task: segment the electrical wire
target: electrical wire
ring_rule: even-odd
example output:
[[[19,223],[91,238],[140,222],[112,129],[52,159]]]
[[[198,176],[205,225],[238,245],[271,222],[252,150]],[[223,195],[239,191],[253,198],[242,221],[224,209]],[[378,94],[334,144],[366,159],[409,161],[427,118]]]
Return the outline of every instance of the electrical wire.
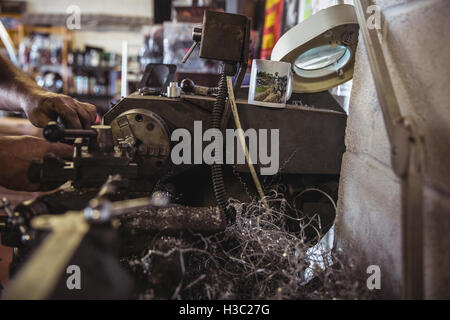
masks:
[[[227,214],[227,196],[225,188],[224,178],[223,177],[222,164],[215,163],[211,167],[212,183],[215,197],[219,207],[227,216],[228,221],[233,219],[233,217]],[[218,95],[214,104],[210,119],[210,128],[220,130],[227,97],[227,90],[226,75],[224,72],[221,76],[219,83]],[[222,149],[215,151],[215,159],[219,160],[222,159]]]
[[[247,164],[259,195],[262,201],[263,205],[266,209],[269,209],[269,206],[265,198],[265,196],[258,177],[254,168],[253,162],[248,151],[239,116],[235,100],[233,88],[232,78],[231,76],[227,76],[228,95],[231,108],[236,126],[238,132],[240,143],[244,151],[245,156]]]

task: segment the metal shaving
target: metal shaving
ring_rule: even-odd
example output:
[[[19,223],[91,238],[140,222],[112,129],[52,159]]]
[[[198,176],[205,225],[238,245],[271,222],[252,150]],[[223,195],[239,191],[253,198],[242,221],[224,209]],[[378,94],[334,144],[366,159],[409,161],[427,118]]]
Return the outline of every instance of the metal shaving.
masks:
[[[169,298],[174,299],[367,299],[371,298],[364,279],[359,279],[353,263],[342,258],[342,254],[333,249],[333,228],[324,236],[317,230],[319,242],[307,242],[304,230],[320,217],[306,218],[301,211],[289,205],[284,196],[276,190],[272,190],[266,199],[271,209],[265,210],[260,200],[245,204],[234,199],[229,201],[229,208],[236,212],[236,220],[221,233],[206,237],[196,233],[189,241],[165,238],[163,246],[158,240],[140,256],[126,259],[129,268],[140,276],[142,287],[136,296],[140,299]],[[155,259],[167,259],[166,263],[177,270],[166,278],[154,271]],[[296,222],[300,227],[294,232],[288,227]],[[161,285],[167,290],[157,291]],[[173,281],[172,288],[166,281]],[[160,279],[159,284],[154,278]],[[169,273],[169,269],[162,271]]]

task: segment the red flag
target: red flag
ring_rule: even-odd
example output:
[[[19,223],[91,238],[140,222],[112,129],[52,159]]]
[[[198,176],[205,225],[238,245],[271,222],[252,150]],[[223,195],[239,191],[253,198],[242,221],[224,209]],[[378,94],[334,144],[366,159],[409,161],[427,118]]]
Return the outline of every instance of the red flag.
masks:
[[[261,50],[261,59],[270,59],[271,53],[276,43],[281,36],[282,20],[283,8],[284,0],[266,0],[265,11],[265,19]]]

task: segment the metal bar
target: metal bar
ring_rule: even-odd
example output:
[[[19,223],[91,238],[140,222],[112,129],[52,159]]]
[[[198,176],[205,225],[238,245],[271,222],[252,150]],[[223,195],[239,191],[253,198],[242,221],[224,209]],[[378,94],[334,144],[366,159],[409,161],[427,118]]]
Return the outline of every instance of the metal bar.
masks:
[[[18,62],[15,51],[14,46],[10,37],[9,34],[1,21],[0,22],[0,39],[3,43],[9,55],[12,62],[17,66]]]
[[[421,140],[416,136],[417,132],[411,123],[407,123],[401,113],[399,105],[376,29],[369,29],[365,14],[370,4],[370,0],[355,0],[355,10],[364,40],[380,106],[382,111],[392,150],[392,163],[394,171],[402,180],[402,244],[403,266],[403,294],[405,299],[424,299],[423,272],[423,195],[422,158]]]
[[[13,280],[9,284],[4,293],[3,299],[8,300],[40,300],[49,298],[57,285],[60,278],[64,270],[86,234],[89,230],[89,224],[85,221],[84,216],[80,213],[70,213],[63,216],[53,216],[52,218],[44,216],[37,217],[35,221],[41,221],[45,225],[48,220],[51,225],[52,231],[43,241],[43,242],[22,268]]]
[[[424,282],[423,259],[423,215],[422,211],[423,205],[423,178],[420,172],[420,150],[417,146],[412,148],[407,178],[402,180],[402,230],[403,269],[404,283],[404,298],[410,300],[420,300],[424,299]]]
[[[397,100],[383,52],[378,37],[377,30],[375,29],[370,30],[367,25],[367,19],[365,14],[369,5],[369,0],[355,0],[355,9],[357,17],[366,47],[367,52],[369,59],[370,66],[372,70],[373,78],[377,91],[378,98],[383,114],[384,120],[391,144],[394,144],[393,140],[395,129],[394,130],[395,124],[399,122],[402,118],[399,105]]]
[[[148,208],[153,206],[153,203],[151,199],[147,198],[138,198],[140,199],[135,199],[125,200],[117,202],[114,202],[112,205],[111,212],[111,216],[120,216],[120,215],[143,209]]]
[[[128,94],[128,84],[127,80],[128,70],[128,44],[127,40],[123,40],[122,43],[122,55],[121,76],[121,97],[126,97]]]
[[[254,168],[253,160],[252,160],[248,150],[240,121],[238,112],[234,96],[232,81],[232,78],[229,76],[227,76],[227,83],[229,98],[229,100],[237,129],[239,130],[238,133],[241,146],[244,152],[247,163],[249,169],[259,195],[265,208],[268,209],[270,208],[265,197],[263,190],[258,177]]]

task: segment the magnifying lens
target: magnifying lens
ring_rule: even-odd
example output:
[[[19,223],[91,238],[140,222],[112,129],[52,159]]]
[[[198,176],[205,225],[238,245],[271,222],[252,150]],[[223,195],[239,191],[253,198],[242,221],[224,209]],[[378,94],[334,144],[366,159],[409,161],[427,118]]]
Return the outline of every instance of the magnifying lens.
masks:
[[[293,92],[300,93],[308,93],[324,91],[339,85],[352,79],[359,28],[353,5],[341,4],[324,9],[293,28],[280,38],[273,50],[271,60],[278,61],[291,62],[294,76]]]

